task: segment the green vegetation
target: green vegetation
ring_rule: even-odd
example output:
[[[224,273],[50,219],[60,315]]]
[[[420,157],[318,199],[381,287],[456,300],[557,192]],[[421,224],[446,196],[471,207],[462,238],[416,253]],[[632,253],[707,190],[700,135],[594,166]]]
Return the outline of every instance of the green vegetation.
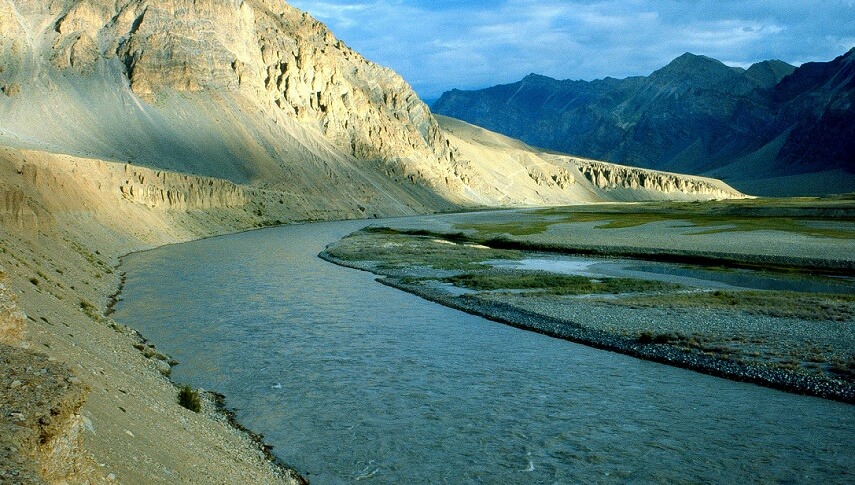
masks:
[[[494,259],[520,259],[524,255],[519,251],[497,250],[463,242],[454,242],[455,235],[445,235],[441,237],[436,235],[409,234],[385,228],[369,228],[350,235],[327,250],[332,256],[348,261],[376,261],[379,267],[389,269],[419,266],[450,270],[471,268],[483,261]]]
[[[804,320],[845,322],[855,319],[855,295],[835,294],[812,294],[777,291],[727,291],[717,290],[710,292],[678,293],[653,297],[645,295],[632,296],[609,302],[633,307],[710,308],[736,310],[754,314],[761,314],[779,318],[795,318]]]
[[[526,215],[525,219],[511,222],[467,223],[455,225],[457,229],[477,232],[479,238],[500,234],[519,236],[542,234],[552,225],[562,224],[601,222],[596,228],[603,229],[629,228],[657,222],[675,222],[684,221],[692,227],[703,229],[690,235],[768,230],[794,233],[814,237],[848,239],[855,239],[855,230],[839,226],[840,222],[855,222],[855,206],[847,199],[759,199],[755,200],[678,203],[651,203],[628,205],[608,205],[600,207],[565,207],[542,209]],[[833,223],[839,227],[825,227],[819,223]]]
[[[82,311],[91,319],[99,322],[104,318],[97,306],[85,299],[80,301],[79,306]]]
[[[635,227],[651,223],[671,221],[683,221],[697,228],[710,228],[689,234],[698,235],[731,232],[759,231],[764,230],[790,232],[808,236],[844,239],[855,239],[855,231],[811,226],[808,222],[818,220],[810,217],[803,220],[786,217],[740,217],[686,213],[608,212],[571,212],[563,220],[537,220],[515,223],[497,223],[485,224],[477,223],[456,225],[458,229],[476,230],[481,235],[506,233],[513,235],[530,235],[543,233],[553,224],[603,222],[595,228],[602,229],[614,229]]]
[[[782,209],[780,202],[756,201],[749,203],[648,204],[547,209],[529,212],[509,212],[495,218],[477,217],[481,221],[454,225],[452,230],[442,225],[402,229],[386,227],[366,228],[326,248],[329,255],[399,281],[417,293],[432,294],[444,291],[438,281],[476,292],[463,295],[449,290],[448,299],[480,303],[486,308],[500,304],[633,340],[640,344],[667,346],[689,355],[704,356],[762,370],[771,369],[848,383],[855,383],[855,360],[848,346],[851,339],[840,336],[855,319],[855,295],[749,290],[700,290],[678,284],[634,278],[594,277],[493,266],[486,261],[526,259],[535,251],[599,256],[619,254],[623,257],[686,264],[724,272],[744,268],[801,273],[794,276],[808,278],[817,268],[813,261],[806,263],[764,257],[753,259],[734,254],[681,253],[665,249],[652,252],[621,248],[573,245],[576,238],[572,224],[543,237],[537,236],[553,224],[586,221],[599,223],[602,228],[630,227],[660,221],[675,221],[697,234],[725,231],[780,230],[822,237],[855,237],[852,209],[823,206],[802,219],[800,209],[786,217],[768,214]],[[831,266],[822,270],[851,276],[850,266]],[[830,247],[844,243],[832,238],[822,243]],[[699,316],[691,315],[701,309],[716,312]],[[607,314],[616,318],[595,319],[596,315]],[[749,317],[758,314],[784,320]],[[768,241],[775,241],[780,235],[771,235]]]
[[[97,268],[100,268],[105,274],[113,274],[113,269],[107,264],[90,251],[78,243],[70,240],[66,239],[71,248],[84,258],[88,263]],[[99,251],[95,252],[100,255]]]
[[[855,355],[850,355],[847,360],[841,357],[836,357],[832,359],[829,369],[831,372],[851,381],[855,381]]]
[[[455,228],[462,230],[474,230],[481,234],[500,234],[504,233],[516,236],[522,236],[538,234],[545,232],[551,225],[564,221],[536,220],[532,219],[524,222],[484,223],[463,223],[455,225]]]
[[[738,363],[747,366],[781,370],[802,374],[828,377],[849,382],[855,382],[855,355],[849,355],[845,358],[835,354],[834,346],[828,346],[825,350],[812,346],[782,347],[763,339],[747,338],[737,335],[728,336],[718,335],[704,335],[694,334],[689,336],[676,332],[655,333],[650,331],[641,331],[636,338],[639,343],[650,344],[670,345],[687,352],[709,356]]]
[[[585,276],[565,275],[541,271],[511,270],[507,271],[491,271],[467,273],[444,278],[444,281],[452,283],[456,286],[481,291],[510,290],[539,290],[544,293],[557,295],[612,294],[644,292],[657,292],[680,289],[680,285],[662,282],[628,278],[613,278],[593,279]]]
[[[178,401],[181,406],[198,414],[201,410],[201,399],[198,390],[192,388],[188,385],[184,385],[179,390],[178,397]]]

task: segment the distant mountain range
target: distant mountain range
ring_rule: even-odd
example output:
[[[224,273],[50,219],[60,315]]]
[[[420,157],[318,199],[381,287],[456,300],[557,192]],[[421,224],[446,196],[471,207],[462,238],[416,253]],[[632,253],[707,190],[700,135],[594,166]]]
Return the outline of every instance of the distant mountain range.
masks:
[[[778,60],[760,62],[745,69],[728,66],[712,58],[686,53],[648,76],[588,81],[557,80],[532,73],[519,82],[473,91],[451,90],[432,105],[433,112],[469,122],[549,150],[647,168],[719,177],[741,191],[761,195],[809,195],[855,191],[855,49],[829,62],[809,62],[798,68]]]

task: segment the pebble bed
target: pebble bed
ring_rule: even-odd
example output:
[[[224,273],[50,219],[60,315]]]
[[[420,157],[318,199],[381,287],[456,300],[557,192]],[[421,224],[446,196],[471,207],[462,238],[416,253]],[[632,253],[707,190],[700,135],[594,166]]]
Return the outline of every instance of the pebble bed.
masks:
[[[789,392],[820,397],[855,404],[855,385],[839,380],[759,365],[748,364],[682,348],[668,343],[646,343],[631,335],[639,329],[638,310],[611,305],[598,307],[590,301],[576,301],[575,312],[567,312],[567,306],[575,306],[563,298],[561,308],[541,301],[536,312],[508,302],[507,295],[501,295],[502,301],[471,294],[456,295],[436,286],[407,279],[412,276],[424,276],[424,272],[411,268],[407,270],[379,270],[375,261],[345,261],[323,251],[320,257],[333,263],[382,275],[379,282],[417,295],[431,301],[497,322],[594,347],[733,380],[752,383]],[[733,320],[695,312],[695,316],[687,318],[684,312],[677,312],[669,319],[659,319],[662,331],[671,331],[677,323],[686,324],[680,331],[702,330],[707,334],[724,334],[731,337]],[[596,318],[584,318],[585,325],[580,324],[583,312],[596,312]],[[796,335],[776,334],[776,338],[800,338]],[[760,326],[763,317],[757,317],[756,324]],[[751,326],[751,322],[740,324]]]

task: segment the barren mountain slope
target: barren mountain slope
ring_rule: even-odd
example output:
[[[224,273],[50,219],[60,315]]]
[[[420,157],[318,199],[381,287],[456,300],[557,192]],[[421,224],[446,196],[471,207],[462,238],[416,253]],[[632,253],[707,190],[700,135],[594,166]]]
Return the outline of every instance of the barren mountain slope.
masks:
[[[278,0],[172,0],[72,1],[0,0],[0,144],[200,174],[301,194],[307,191],[354,206],[402,205],[417,213],[475,204],[577,203],[575,191],[559,196],[552,192],[546,199],[532,198],[528,186],[518,198],[512,186],[497,200],[493,189],[475,174],[496,170],[492,160],[505,154],[480,151],[477,157],[463,157],[413,91],[396,73],[368,61],[336,39],[321,23]]]
[[[701,200],[739,198],[744,196],[719,180],[704,177],[683,175],[618,165],[539,150],[516,140],[455,119],[436,115],[437,119],[462,160],[489,160],[489,163],[471,163],[467,167],[472,176],[466,179],[467,184],[483,197],[488,205],[506,204],[549,205],[566,204],[568,197],[577,202],[662,200]]]
[[[38,1],[0,0],[0,90],[0,140],[8,145],[139,164],[230,179],[235,182],[298,187],[330,183],[328,175],[363,181],[381,195],[392,179],[415,181],[448,199],[458,201],[462,186],[454,175],[450,151],[428,109],[398,75],[363,59],[336,39],[317,21],[277,0],[144,1]],[[427,205],[437,204],[437,196],[428,196]]]

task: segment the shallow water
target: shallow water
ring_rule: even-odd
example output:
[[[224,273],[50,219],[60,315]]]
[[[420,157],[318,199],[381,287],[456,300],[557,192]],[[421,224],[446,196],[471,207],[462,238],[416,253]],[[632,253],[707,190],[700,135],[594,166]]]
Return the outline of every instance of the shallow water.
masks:
[[[828,293],[851,294],[855,293],[855,279],[848,277],[834,277],[807,275],[795,275],[743,269],[710,269],[694,266],[668,263],[608,258],[579,257],[549,254],[520,260],[492,260],[484,262],[495,267],[528,270],[536,270],[564,274],[595,277],[627,277],[683,284],[688,286],[711,289],[741,289],[785,291],[815,293]]]
[[[278,456],[317,484],[355,483],[420,483],[758,482],[853,483],[855,452],[855,407],[729,381],[590,348],[512,328],[458,312],[374,282],[371,274],[332,265],[315,257],[325,245],[365,224],[360,221],[282,227],[199,241],[133,255],[125,260],[128,282],[114,318],[135,328],[182,363],[173,370],[174,380],[224,392],[244,425],[264,434]]]

